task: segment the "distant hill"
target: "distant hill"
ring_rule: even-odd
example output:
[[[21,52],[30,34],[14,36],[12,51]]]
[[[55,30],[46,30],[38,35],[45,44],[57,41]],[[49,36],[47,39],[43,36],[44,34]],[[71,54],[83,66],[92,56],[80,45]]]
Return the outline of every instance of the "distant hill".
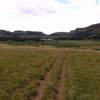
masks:
[[[66,39],[66,37],[68,33],[66,32],[57,32],[53,33],[49,35],[48,34],[48,38],[53,39]]]
[[[47,35],[42,32],[36,31],[14,31],[13,34],[13,36],[17,39],[30,40],[36,40],[37,41],[43,39],[47,37]]]
[[[57,32],[50,35],[49,36],[50,38],[57,39],[64,39],[77,40],[90,39],[100,39],[100,24],[96,24],[83,28],[78,28],[74,30],[69,32],[70,33],[64,32]]]
[[[49,35],[44,34],[43,32],[35,31],[23,31],[19,30],[12,32],[4,30],[0,30],[0,38],[1,42],[3,39],[3,41],[8,40],[20,41],[31,40],[37,41],[42,40],[48,40],[46,39],[51,40],[49,39],[58,40],[82,40],[93,39],[95,40],[100,39],[100,23],[98,24],[94,24],[84,28],[78,28],[69,32],[56,32]]]
[[[7,31],[3,30],[0,30],[0,40],[11,40],[20,41],[29,40],[33,40],[37,41],[43,39],[47,37],[47,35],[42,32],[36,31],[23,31],[19,30],[12,32]]]

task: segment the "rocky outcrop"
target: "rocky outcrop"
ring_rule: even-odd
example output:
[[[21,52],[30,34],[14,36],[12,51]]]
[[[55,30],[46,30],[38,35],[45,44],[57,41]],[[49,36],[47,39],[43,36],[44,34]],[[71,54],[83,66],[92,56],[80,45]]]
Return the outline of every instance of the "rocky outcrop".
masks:
[[[49,38],[58,39],[63,39],[76,40],[80,40],[93,39],[100,39],[100,24],[96,24],[83,28],[78,28],[75,30],[68,32],[70,33],[64,32],[57,32],[50,35],[49,34]]]
[[[13,32],[6,31],[4,30],[0,30],[0,40],[13,40],[17,41],[15,40],[19,41],[32,40],[38,41],[39,40],[43,39],[47,37],[47,35],[41,32],[35,31],[22,31],[18,30]]]
[[[49,37],[47,38],[59,40],[60,39],[61,40],[66,39],[66,37],[68,33],[66,32],[57,32],[53,33],[47,36]]]
[[[56,32],[49,35],[44,34],[43,32],[35,31],[23,31],[19,30],[12,32],[4,30],[0,30],[0,38],[1,42],[3,40],[23,41],[28,40],[40,41],[38,40],[52,40],[50,39],[57,40],[69,40],[67,39],[72,40],[81,40],[92,39],[96,39],[94,40],[100,39],[100,24],[93,24],[95,25],[91,25],[87,27],[83,28],[78,28],[72,31],[68,32]]]
[[[34,31],[14,31],[13,34],[14,38],[16,39],[29,40],[37,40],[35,41],[43,39],[47,37],[47,35],[42,32]]]
[[[0,30],[0,40],[7,40],[12,39],[12,33],[9,31],[4,30]]]

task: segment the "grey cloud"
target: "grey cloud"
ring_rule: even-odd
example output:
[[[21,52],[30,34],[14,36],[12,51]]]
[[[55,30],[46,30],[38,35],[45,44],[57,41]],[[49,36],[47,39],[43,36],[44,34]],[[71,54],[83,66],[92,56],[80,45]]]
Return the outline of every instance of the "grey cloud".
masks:
[[[30,14],[36,16],[43,14],[51,14],[56,13],[56,10],[50,8],[38,7],[33,8],[31,7],[17,7],[20,12],[26,14]]]
[[[21,13],[35,15],[33,16],[38,16],[39,14],[39,12],[35,11],[33,8],[23,7],[24,8],[20,7],[18,9]]]

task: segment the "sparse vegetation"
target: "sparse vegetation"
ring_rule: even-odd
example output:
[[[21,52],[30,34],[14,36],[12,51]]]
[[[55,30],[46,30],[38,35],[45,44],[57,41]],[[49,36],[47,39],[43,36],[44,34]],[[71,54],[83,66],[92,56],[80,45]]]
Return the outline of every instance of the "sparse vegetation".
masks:
[[[56,50],[53,50],[52,52],[48,49],[49,50],[43,49],[36,49],[29,47],[31,48],[23,47],[15,47],[7,46],[2,47],[1,45],[0,52],[0,99],[5,100],[8,98],[8,100],[11,100],[11,96],[13,95],[15,99],[15,96],[19,95],[20,91],[22,91],[21,96],[23,95],[23,97],[29,95],[34,95],[36,94],[36,90],[35,87],[39,85],[39,81],[44,79],[45,76],[47,71],[49,71],[52,63],[53,63],[57,56]],[[18,94],[17,93],[18,90]]]
[[[90,40],[92,41],[89,40],[85,41],[83,40],[79,41],[71,40],[73,41],[69,40],[46,40],[42,41],[37,41],[39,42],[31,41],[26,41],[22,42],[14,41],[4,41],[0,42],[2,43],[6,44],[4,43],[12,45],[20,46],[24,45],[22,46],[28,46],[43,47],[50,47],[53,48],[51,47],[64,48],[71,48],[86,49],[92,49],[96,50],[100,49],[100,41],[96,41]]]
[[[99,83],[100,85],[100,79],[99,81],[100,73],[100,53],[91,51],[90,52],[88,51],[89,52],[81,51],[80,52],[76,50],[69,53],[71,54],[68,55],[68,59],[66,59],[66,66],[67,64],[66,70],[66,74],[65,78],[66,76],[65,89],[65,100],[99,100],[100,96],[99,94],[100,90]]]
[[[60,79],[62,68],[64,68],[64,79],[65,95],[63,95],[65,99],[66,100],[99,100],[100,98],[100,94],[99,96],[100,90],[100,66],[100,51],[95,50],[83,50],[83,48],[91,48],[89,47],[93,48],[90,44],[93,44],[94,46],[98,46],[100,42],[94,43],[90,43],[90,41],[88,46],[86,47],[85,40],[84,42],[80,42],[68,41],[70,42],[62,41],[65,43],[75,43],[81,46],[83,43],[85,47],[79,47],[82,49],[62,48],[57,48],[51,47],[53,48],[43,47],[36,47],[25,45],[26,46],[20,45],[16,46],[7,44],[0,44],[0,100],[33,100],[33,98],[35,98],[40,95],[38,91],[42,91],[42,100],[57,100],[57,96],[58,92]],[[49,74],[48,80],[46,80],[46,76]],[[46,84],[40,84],[44,82]],[[44,87],[42,90],[40,88]]]
[[[60,56],[56,62],[55,63],[51,71],[50,76],[50,80],[49,80],[47,85],[45,89],[44,95],[43,96],[43,100],[55,100],[56,99],[56,95],[58,91],[57,90],[60,77],[62,66],[63,68],[63,63],[65,58],[65,54],[64,54],[60,55]],[[61,52],[64,53],[64,51]]]

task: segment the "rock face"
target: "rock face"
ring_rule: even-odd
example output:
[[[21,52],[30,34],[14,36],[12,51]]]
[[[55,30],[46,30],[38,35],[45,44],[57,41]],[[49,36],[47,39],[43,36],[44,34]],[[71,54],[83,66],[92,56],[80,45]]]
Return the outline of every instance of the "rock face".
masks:
[[[16,39],[29,40],[36,40],[37,41],[43,39],[47,37],[47,35],[41,32],[33,31],[15,31],[14,30],[13,35],[15,38]]]
[[[43,39],[47,37],[47,35],[41,32],[35,31],[19,31],[21,30],[17,31],[11,32],[3,30],[0,30],[0,40],[15,40],[20,41],[29,40],[33,40],[37,41]]]
[[[66,39],[66,37],[68,33],[66,32],[57,32],[53,33],[47,36],[49,37],[47,38],[59,40],[60,39],[61,40]]]
[[[100,39],[100,24],[96,24],[92,25],[88,27],[82,28],[78,28],[75,30],[70,32],[70,38],[75,39],[80,39],[78,40],[85,39]]]
[[[9,31],[4,30],[0,30],[0,40],[7,40],[12,39],[12,33]]]
[[[75,30],[68,32],[56,32],[49,35],[44,34],[43,32],[35,31],[23,31],[19,30],[12,32],[4,30],[0,30],[0,38],[1,42],[3,39],[4,41],[9,40],[21,41],[30,40],[38,41],[41,40],[48,40],[46,39],[52,40],[50,39],[59,40],[69,40],[67,39],[72,40],[84,40],[89,39],[93,39],[97,40],[95,39],[100,39],[100,24],[96,24],[83,28],[78,28]]]
[[[76,40],[90,39],[100,39],[100,24],[96,24],[83,28],[77,28],[77,29],[72,31],[68,33],[64,32],[57,32],[50,35],[49,36],[50,38],[57,39],[63,39]]]

